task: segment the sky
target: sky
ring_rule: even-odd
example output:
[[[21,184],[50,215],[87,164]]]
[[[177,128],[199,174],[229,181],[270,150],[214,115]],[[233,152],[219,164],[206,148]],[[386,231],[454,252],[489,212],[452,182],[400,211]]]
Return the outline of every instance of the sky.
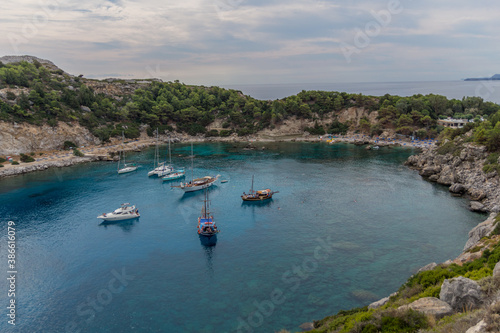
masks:
[[[0,55],[31,55],[50,60],[68,73],[93,78],[159,78],[165,81],[179,80],[188,84],[212,85],[239,84],[434,81],[457,80],[468,77],[486,77],[500,72],[500,36],[500,1],[443,0],[439,1],[421,0],[323,0],[30,0],[0,1]]]

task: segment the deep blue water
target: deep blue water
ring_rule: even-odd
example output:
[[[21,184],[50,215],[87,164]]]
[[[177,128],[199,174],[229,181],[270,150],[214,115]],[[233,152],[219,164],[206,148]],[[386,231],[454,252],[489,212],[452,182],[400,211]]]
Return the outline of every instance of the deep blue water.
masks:
[[[0,331],[27,332],[196,332],[272,332],[285,328],[296,332],[301,323],[323,318],[340,310],[364,305],[395,291],[418,268],[432,261],[441,262],[457,256],[465,244],[468,231],[485,217],[467,211],[465,200],[450,196],[446,188],[425,181],[415,172],[401,164],[414,150],[397,148],[368,151],[352,145],[327,145],[319,143],[269,143],[266,150],[242,150],[243,144],[194,144],[195,176],[220,174],[229,181],[209,190],[213,214],[221,231],[214,247],[203,246],[196,232],[197,219],[202,206],[203,192],[188,195],[146,175],[154,150],[127,156],[145,166],[134,174],[116,175],[116,163],[90,163],[62,169],[56,169],[0,180],[0,213],[1,219],[0,258],[6,258],[6,221],[15,220],[18,240],[17,325],[13,330],[2,315]],[[140,220],[100,226],[96,215],[116,209],[123,201],[136,204],[141,214]],[[255,174],[255,187],[280,190],[268,204],[242,204],[240,194],[250,188],[251,176]],[[177,166],[190,167],[190,145],[174,145],[173,160]],[[0,292],[6,300],[7,281],[0,278]]]
[[[294,95],[304,90],[311,90],[334,91],[352,93],[361,93],[365,95],[380,96],[387,94],[402,96],[411,96],[417,94],[437,94],[445,96],[450,99],[454,98],[461,100],[463,97],[474,96],[482,97],[485,101],[490,101],[496,103],[500,103],[500,81],[460,81],[455,81],[400,82],[378,82],[356,83],[318,83],[296,84],[264,84],[242,85],[227,85],[224,87],[240,90],[245,94],[249,95],[257,99],[268,100],[280,99],[289,96]]]

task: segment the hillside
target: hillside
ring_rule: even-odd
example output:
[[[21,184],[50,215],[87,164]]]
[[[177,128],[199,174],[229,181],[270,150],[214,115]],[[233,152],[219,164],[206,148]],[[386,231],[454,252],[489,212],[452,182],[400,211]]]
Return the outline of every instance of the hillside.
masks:
[[[279,135],[308,133],[315,135],[345,133],[349,131],[376,136],[384,132],[388,135],[399,134],[421,137],[437,137],[443,128],[437,124],[437,119],[452,116],[456,118],[477,119],[495,114],[500,106],[477,97],[448,100],[445,96],[434,95],[403,97],[387,95],[376,97],[342,92],[304,91],[280,100],[268,101],[258,100],[234,90],[212,87],[187,85],[177,81],[167,83],[157,79],[127,80],[114,79],[94,80],[68,74],[50,61],[30,56],[5,56],[0,59],[0,119],[6,128],[12,123],[59,128],[64,124],[83,127],[96,139],[87,141],[104,142],[123,133],[128,138],[138,138],[141,132],[146,132],[151,136],[157,127],[162,134],[174,131],[192,135],[216,136]],[[4,132],[3,140],[14,142],[12,135]],[[18,137],[29,137],[24,133],[16,132]],[[30,132],[37,132],[31,127]]]

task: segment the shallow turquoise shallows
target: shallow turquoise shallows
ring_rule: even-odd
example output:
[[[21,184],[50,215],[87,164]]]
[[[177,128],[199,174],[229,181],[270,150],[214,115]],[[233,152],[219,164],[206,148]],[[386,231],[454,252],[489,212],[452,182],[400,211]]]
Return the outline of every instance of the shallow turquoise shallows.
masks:
[[[115,162],[90,163],[0,180],[0,213],[2,225],[0,256],[6,263],[7,221],[16,221],[18,271],[16,332],[274,332],[284,328],[297,332],[300,324],[334,314],[340,310],[366,305],[395,291],[418,268],[430,262],[442,262],[458,255],[466,242],[468,231],[485,217],[467,211],[467,201],[451,196],[445,187],[429,183],[402,164],[414,150],[397,148],[369,151],[352,145],[316,143],[256,143],[257,150],[243,150],[244,144],[194,144],[194,176],[221,175],[221,180],[229,180],[210,189],[211,210],[220,230],[215,247],[204,245],[197,234],[197,220],[203,204],[203,192],[187,194],[170,186],[175,183],[146,177],[153,160],[154,150],[128,155],[126,159],[143,165],[136,173],[117,175]],[[141,219],[101,226],[96,217],[119,207],[124,202],[136,204]],[[280,192],[268,203],[242,203],[240,195],[251,188],[251,177],[255,174],[255,189],[271,188]],[[186,180],[191,178],[191,146],[172,145],[173,164],[186,169]],[[5,295],[8,288],[6,278],[0,280],[0,292]],[[11,328],[4,317],[0,322],[0,331]]]

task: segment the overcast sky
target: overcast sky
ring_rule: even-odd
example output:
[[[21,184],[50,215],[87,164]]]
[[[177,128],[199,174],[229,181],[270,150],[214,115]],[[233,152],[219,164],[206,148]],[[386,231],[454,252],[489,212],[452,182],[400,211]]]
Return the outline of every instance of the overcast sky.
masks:
[[[69,73],[98,78],[111,77],[134,78],[157,77],[166,81],[178,79],[184,83],[209,85],[269,83],[374,82],[451,80],[474,76],[489,76],[500,72],[500,1],[444,0],[440,1],[420,0],[342,0],[145,0],[17,0],[0,2],[0,55],[27,54],[50,60]]]

